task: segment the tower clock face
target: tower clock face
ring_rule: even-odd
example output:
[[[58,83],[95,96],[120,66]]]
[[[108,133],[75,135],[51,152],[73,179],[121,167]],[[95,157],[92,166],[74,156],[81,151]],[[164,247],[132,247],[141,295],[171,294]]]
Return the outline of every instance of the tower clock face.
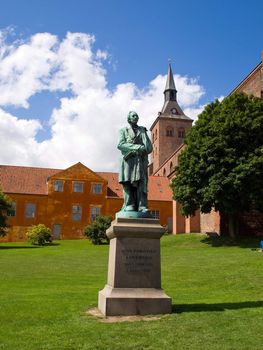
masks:
[[[177,114],[177,112],[176,108],[172,108],[171,111],[171,112],[173,115]]]

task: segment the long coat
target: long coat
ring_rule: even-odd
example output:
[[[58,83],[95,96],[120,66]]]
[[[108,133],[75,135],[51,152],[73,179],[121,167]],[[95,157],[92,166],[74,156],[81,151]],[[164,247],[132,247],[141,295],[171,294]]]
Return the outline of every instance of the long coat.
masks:
[[[147,192],[147,177],[148,156],[152,151],[153,147],[151,142],[147,134],[147,130],[145,127],[139,126],[135,134],[134,130],[130,127],[122,128],[119,132],[118,144],[118,148],[122,154],[120,165],[119,178],[119,183],[129,182],[135,186],[138,181],[142,181],[144,184],[144,191]]]

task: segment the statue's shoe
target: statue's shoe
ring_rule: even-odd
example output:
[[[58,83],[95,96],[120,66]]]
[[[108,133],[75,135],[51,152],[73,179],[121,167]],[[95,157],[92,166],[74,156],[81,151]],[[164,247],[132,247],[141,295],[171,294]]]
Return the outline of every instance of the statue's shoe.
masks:
[[[135,211],[135,206],[131,205],[130,205],[126,207],[125,210],[126,211]]]
[[[139,212],[141,212],[145,213],[149,212],[149,209],[146,207],[139,207]]]

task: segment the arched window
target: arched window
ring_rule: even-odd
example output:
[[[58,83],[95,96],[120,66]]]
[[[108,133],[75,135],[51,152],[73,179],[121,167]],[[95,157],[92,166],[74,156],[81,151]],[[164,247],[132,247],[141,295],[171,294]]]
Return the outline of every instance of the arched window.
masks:
[[[178,138],[185,138],[185,129],[181,127],[181,128],[178,129]]]
[[[173,164],[174,163],[170,162],[170,172],[174,171],[173,170]]]
[[[166,136],[171,137],[174,135],[174,129],[172,127],[168,126],[166,129]]]
[[[166,176],[166,169],[164,168],[163,172],[163,176]]]

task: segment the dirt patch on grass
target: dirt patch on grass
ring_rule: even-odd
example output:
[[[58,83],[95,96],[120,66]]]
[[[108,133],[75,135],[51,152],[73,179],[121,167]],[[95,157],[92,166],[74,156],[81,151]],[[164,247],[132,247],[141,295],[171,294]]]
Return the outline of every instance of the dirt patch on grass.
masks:
[[[161,315],[143,315],[123,316],[105,316],[100,312],[98,308],[94,308],[86,311],[86,314],[90,316],[96,317],[100,322],[109,323],[128,322],[148,321],[156,321],[161,319]]]

